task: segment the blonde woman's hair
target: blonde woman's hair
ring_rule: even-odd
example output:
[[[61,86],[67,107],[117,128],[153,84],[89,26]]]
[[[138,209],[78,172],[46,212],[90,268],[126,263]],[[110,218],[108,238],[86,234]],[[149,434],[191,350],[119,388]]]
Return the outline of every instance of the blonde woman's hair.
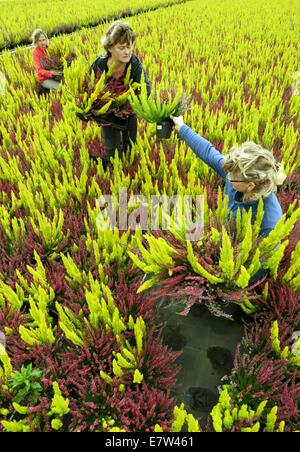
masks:
[[[224,170],[228,173],[240,174],[242,179],[246,182],[255,182],[255,188],[250,192],[244,194],[244,200],[255,200],[260,198],[261,196],[266,197],[277,190],[277,186],[282,184],[286,177],[281,164],[276,162],[272,152],[253,142],[244,142],[241,146],[232,148],[225,157],[223,163]]]
[[[130,24],[124,22],[119,19],[111,24],[104,36],[103,36],[101,41],[102,45],[108,54],[110,54],[109,47],[116,45],[118,43],[124,44],[125,43],[129,44],[134,43],[136,37]]]
[[[34,30],[31,36],[33,46],[34,45],[36,45],[41,35],[44,35],[48,40],[48,36],[47,35],[42,29],[38,28]]]

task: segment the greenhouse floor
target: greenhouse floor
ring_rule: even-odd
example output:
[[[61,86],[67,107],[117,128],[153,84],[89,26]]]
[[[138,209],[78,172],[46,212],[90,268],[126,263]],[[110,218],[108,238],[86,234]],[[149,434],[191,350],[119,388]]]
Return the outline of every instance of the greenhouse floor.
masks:
[[[181,310],[180,305],[162,303],[160,311],[164,326],[163,331],[164,343],[174,350],[183,352],[176,362],[182,367],[177,379],[180,386],[174,395],[178,406],[183,401],[186,409],[199,419],[202,426],[206,423],[207,418],[213,406],[217,403],[219,395],[218,386],[222,384],[221,380],[226,374],[230,374],[233,366],[233,359],[236,347],[243,335],[242,320],[232,320],[222,317],[217,317],[212,314],[203,306],[198,305],[193,307],[187,317],[178,314]]]

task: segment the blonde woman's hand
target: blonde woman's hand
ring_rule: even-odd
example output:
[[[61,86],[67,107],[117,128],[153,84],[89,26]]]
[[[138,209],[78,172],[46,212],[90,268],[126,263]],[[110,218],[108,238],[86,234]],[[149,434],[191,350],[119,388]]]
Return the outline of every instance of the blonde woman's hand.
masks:
[[[171,120],[172,119],[174,123],[175,129],[179,132],[180,129],[184,124],[183,116],[179,116],[177,117],[170,115]]]

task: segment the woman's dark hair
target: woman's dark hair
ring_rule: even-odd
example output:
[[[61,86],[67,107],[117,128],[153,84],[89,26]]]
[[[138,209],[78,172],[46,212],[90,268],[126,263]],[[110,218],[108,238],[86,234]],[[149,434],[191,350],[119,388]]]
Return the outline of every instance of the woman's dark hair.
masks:
[[[120,20],[117,20],[111,24],[104,36],[103,36],[101,41],[102,45],[109,55],[109,48],[119,43],[123,44],[127,44],[129,45],[134,43],[136,38],[131,25]]]

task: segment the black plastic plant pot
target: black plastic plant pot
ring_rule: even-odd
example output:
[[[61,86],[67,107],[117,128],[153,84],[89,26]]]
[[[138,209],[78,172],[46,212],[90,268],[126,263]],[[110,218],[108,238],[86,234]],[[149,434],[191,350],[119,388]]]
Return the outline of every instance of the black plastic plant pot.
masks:
[[[173,126],[173,122],[171,120],[167,119],[168,120],[165,120],[156,124],[156,134],[157,138],[162,139],[166,139],[170,138]]]

